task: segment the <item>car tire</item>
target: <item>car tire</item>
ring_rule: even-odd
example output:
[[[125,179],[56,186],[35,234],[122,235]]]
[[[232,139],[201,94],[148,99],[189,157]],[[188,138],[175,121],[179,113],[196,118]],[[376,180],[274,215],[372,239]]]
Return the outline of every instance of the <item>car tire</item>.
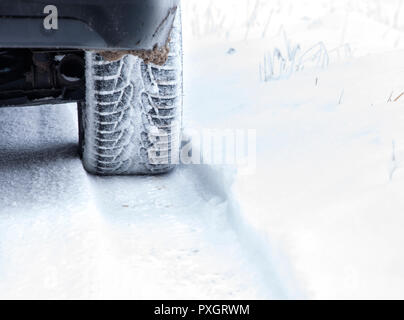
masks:
[[[151,63],[147,63],[140,58],[130,54],[125,55],[117,61],[107,61],[100,53],[86,52],[86,103],[79,105],[79,147],[84,167],[89,173],[101,175],[161,174],[172,170],[178,162],[182,127],[182,44],[181,17],[178,9],[169,41],[169,52],[167,61],[162,66]]]

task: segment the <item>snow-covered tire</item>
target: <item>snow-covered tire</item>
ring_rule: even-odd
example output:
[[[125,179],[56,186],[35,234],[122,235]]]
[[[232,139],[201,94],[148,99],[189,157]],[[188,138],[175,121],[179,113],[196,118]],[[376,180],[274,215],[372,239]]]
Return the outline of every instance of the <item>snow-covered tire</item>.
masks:
[[[167,62],[163,65],[147,64],[141,59],[132,55],[126,55],[117,61],[107,61],[99,54],[92,52],[86,52],[86,81],[87,91],[86,104],[79,110],[80,132],[80,147],[84,168],[91,173],[101,175],[157,174],[167,172],[174,168],[178,160],[180,145],[182,121],[182,42],[180,13],[178,11],[170,38],[169,46],[170,50]]]

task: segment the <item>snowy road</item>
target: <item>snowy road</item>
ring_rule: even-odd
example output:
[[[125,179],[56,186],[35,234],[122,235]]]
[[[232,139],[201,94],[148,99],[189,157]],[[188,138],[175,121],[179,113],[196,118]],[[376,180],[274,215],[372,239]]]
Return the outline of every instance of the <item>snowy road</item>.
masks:
[[[184,167],[169,175],[154,177],[96,177],[86,174],[77,155],[77,129],[75,105],[67,105],[0,110],[0,298],[232,298],[259,298],[282,297],[284,293],[269,265],[257,264],[230,225],[231,212],[226,194],[214,185],[208,168]]]

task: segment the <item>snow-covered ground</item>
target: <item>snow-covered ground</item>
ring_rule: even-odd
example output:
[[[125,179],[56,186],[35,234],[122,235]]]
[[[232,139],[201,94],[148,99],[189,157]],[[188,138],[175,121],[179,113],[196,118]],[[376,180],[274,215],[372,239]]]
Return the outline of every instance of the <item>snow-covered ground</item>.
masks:
[[[257,163],[255,172],[242,174],[230,166],[182,165],[172,174],[154,177],[94,177],[85,172],[77,155],[77,123],[74,105],[0,110],[0,298],[231,298],[404,298],[404,255],[401,247],[404,240],[404,94],[404,10],[400,1],[265,0],[215,1],[188,0],[183,2],[185,67],[185,132],[197,129],[251,129],[256,131]],[[298,72],[282,72],[267,83],[261,80],[264,61],[278,47],[285,58],[288,49],[300,46],[301,52],[286,64],[293,65],[302,57],[314,57],[319,42],[329,61],[326,69],[306,58]]]
[[[276,271],[268,262],[263,273],[262,267],[240,241],[228,222],[229,212],[227,195],[215,186],[208,167],[183,167],[167,176],[102,178],[86,174],[77,155],[77,129],[75,105],[1,110],[0,168],[1,172],[0,247],[0,298],[119,298],[153,299],[212,298],[268,298],[288,295],[279,278],[273,276]]]
[[[225,1],[206,4],[204,9],[214,16],[226,16],[217,20],[217,33],[206,27],[204,37],[192,32],[187,33],[188,39],[200,38],[199,42],[186,41],[186,102],[189,127],[214,128],[257,129],[257,169],[255,174],[236,176],[230,192],[238,207],[241,221],[250,226],[250,230],[268,241],[273,249],[272,255],[286,265],[302,295],[307,298],[404,298],[404,255],[401,247],[404,242],[404,172],[403,168],[404,146],[404,66],[402,1],[242,1],[231,10],[234,15],[224,15]],[[291,75],[287,72],[278,79],[262,83],[260,76],[264,56],[272,53],[277,46],[287,58],[287,48],[299,45],[304,52],[320,42],[326,46],[330,65],[324,69],[310,63],[301,71]],[[204,6],[199,2],[191,1],[190,7]],[[194,19],[195,31],[202,20]]]

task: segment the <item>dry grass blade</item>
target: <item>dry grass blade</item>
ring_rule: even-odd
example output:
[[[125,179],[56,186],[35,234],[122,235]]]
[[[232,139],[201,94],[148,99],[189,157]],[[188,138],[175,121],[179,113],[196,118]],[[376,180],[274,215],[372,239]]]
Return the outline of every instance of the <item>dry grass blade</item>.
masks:
[[[402,92],[398,97],[394,99],[394,102],[397,102],[404,94],[404,92]]]

